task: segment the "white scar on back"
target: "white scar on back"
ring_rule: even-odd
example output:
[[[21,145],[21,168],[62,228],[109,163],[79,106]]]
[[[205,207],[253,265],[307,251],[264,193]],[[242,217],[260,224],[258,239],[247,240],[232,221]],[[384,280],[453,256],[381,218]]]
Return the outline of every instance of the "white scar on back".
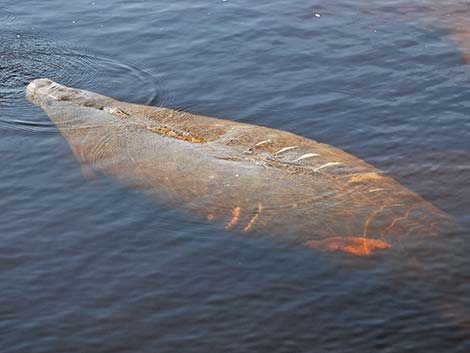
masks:
[[[260,146],[264,144],[269,143],[272,141],[270,140],[266,140],[259,142],[253,146],[256,146],[254,147]]]
[[[251,147],[247,150],[242,153],[246,153],[251,154],[255,148],[267,143],[269,143],[272,141],[268,139],[269,140],[265,140],[257,143]]]
[[[295,146],[288,146],[290,147],[285,147],[274,153],[274,155],[275,155],[288,151],[299,147]]]
[[[326,167],[337,165],[339,165],[343,163],[335,162],[330,162],[328,163],[327,163],[321,166],[314,169],[313,171],[315,172]]]
[[[306,154],[305,154],[301,156],[294,160],[292,161],[295,162],[308,158],[319,156],[319,154],[313,153],[308,153]]]

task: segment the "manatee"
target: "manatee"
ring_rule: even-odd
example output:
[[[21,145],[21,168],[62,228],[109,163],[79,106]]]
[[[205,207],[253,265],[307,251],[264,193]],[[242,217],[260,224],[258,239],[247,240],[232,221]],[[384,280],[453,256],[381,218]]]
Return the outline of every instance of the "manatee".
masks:
[[[399,0],[388,2],[384,5],[380,5],[374,10],[379,10],[382,15],[393,16],[393,20],[396,21],[396,17],[399,16],[412,21],[423,24],[430,28],[437,28],[448,33],[449,37],[453,40],[458,47],[466,64],[470,64],[470,6],[468,1],[443,0],[437,1],[433,0],[417,1],[408,1]]]
[[[47,79],[36,79],[26,87],[27,98],[46,112],[68,142],[73,153],[80,162],[106,174],[112,175],[173,205],[196,213],[230,231],[249,234],[265,234],[278,237],[288,242],[326,251],[339,251],[361,256],[398,247],[412,239],[426,239],[449,233],[455,225],[451,217],[373,166],[337,148],[291,133],[271,128],[198,115],[166,108],[126,103],[89,91],[67,87]]]

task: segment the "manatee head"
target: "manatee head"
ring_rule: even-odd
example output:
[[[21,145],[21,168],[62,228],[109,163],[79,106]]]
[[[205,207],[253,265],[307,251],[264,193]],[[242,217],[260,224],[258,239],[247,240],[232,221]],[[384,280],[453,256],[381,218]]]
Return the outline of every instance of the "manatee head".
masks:
[[[26,96],[29,101],[40,107],[47,113],[49,117],[60,129],[67,128],[75,128],[90,127],[106,125],[110,127],[115,124],[122,125],[122,117],[126,115],[121,107],[123,103],[99,94],[84,90],[68,87],[47,79],[37,79],[30,82],[26,88]]]
[[[80,162],[93,165],[116,165],[126,158],[129,162],[133,157],[129,156],[130,146],[140,146],[135,142],[147,130],[139,127],[148,126],[148,117],[156,108],[148,107],[149,113],[138,109],[136,105],[121,102],[99,94],[84,90],[67,87],[47,79],[35,79],[26,88],[26,96],[29,101],[43,109],[68,142],[74,154]]]
[[[138,158],[152,154],[154,148],[148,146],[161,142],[164,137],[158,128],[152,130],[152,126],[159,126],[158,119],[165,108],[138,105],[119,101],[109,97],[89,91],[68,87],[47,79],[35,79],[26,88],[26,96],[29,101],[43,109],[50,119],[58,128],[62,135],[67,141],[75,157],[82,163],[88,165],[93,165],[104,171],[112,170],[113,173],[125,176],[128,170],[132,170],[137,168],[134,162]]]
[[[106,102],[109,98],[98,94],[78,89],[67,87],[48,79],[38,79],[31,81],[26,88],[26,95],[29,100],[35,104],[42,106],[45,103],[50,103],[49,101],[55,101],[66,102],[70,104],[90,107],[101,108]]]

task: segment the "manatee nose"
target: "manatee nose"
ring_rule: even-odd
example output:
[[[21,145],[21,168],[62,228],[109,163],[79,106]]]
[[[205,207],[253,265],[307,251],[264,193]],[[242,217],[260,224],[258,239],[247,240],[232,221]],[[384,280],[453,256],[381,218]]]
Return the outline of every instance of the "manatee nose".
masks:
[[[26,88],[25,91],[26,98],[31,102],[35,104],[38,104],[37,100],[39,97],[39,89],[46,87],[50,87],[55,84],[54,82],[48,79],[36,79],[29,83]]]
[[[26,89],[29,93],[33,93],[37,90],[44,87],[52,85],[54,82],[48,79],[36,79],[29,83]]]

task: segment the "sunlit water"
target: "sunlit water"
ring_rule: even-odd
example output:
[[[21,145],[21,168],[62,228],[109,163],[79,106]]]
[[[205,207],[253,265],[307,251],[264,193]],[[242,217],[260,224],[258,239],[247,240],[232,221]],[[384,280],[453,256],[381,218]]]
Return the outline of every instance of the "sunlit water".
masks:
[[[464,42],[457,40],[451,24],[465,28],[466,1],[279,1],[82,1],[4,1],[0,7],[0,294],[0,352],[452,352],[470,351],[470,276],[468,259],[470,234],[470,66],[466,66]],[[165,106],[291,131],[339,147],[377,166],[455,218],[463,228],[447,240],[425,243],[421,252],[391,251],[364,258],[291,246],[269,236],[251,237],[220,232],[220,228],[179,211],[103,175],[92,181],[85,179],[67,144],[43,112],[26,101],[22,90],[32,78],[47,77],[64,84],[92,90],[126,101]]]

